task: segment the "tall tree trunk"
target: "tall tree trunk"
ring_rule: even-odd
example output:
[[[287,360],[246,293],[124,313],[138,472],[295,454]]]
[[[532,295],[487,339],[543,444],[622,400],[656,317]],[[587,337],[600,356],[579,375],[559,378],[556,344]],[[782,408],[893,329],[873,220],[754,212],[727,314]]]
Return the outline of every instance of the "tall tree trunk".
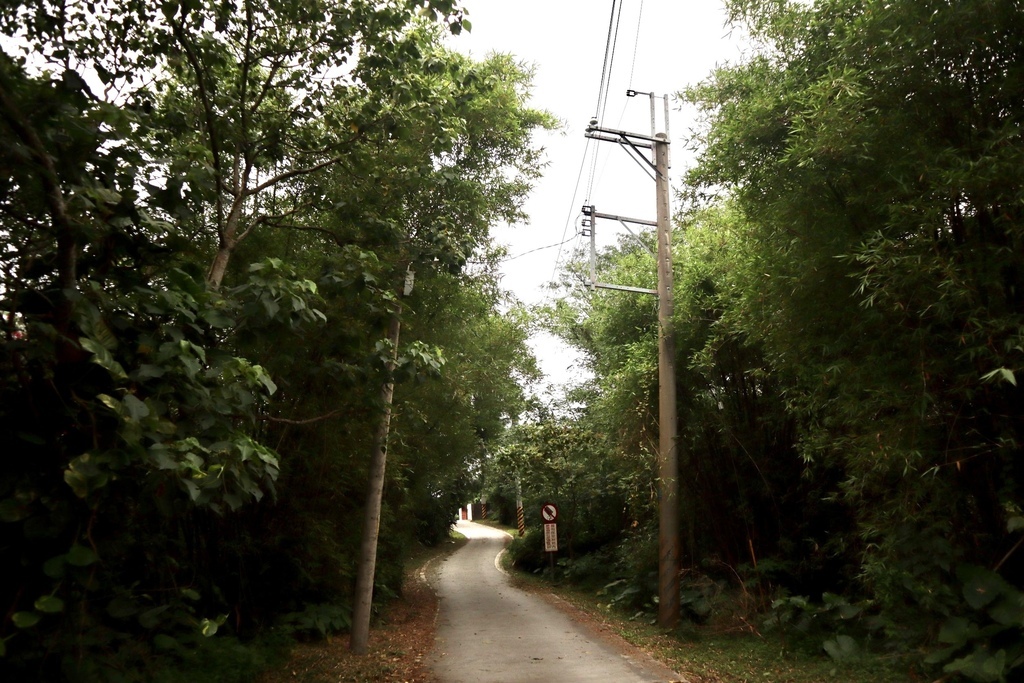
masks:
[[[245,195],[242,189],[236,189],[236,196],[223,226],[219,228],[219,240],[218,249],[212,261],[206,277],[207,284],[214,289],[219,289],[224,277],[233,252],[237,246],[250,232],[251,226],[239,233],[242,211]],[[246,170],[242,183],[248,183],[248,170]],[[237,181],[234,186],[239,188]]]
[[[388,336],[392,346],[391,356],[387,365],[388,376],[381,388],[381,400],[383,404],[383,411],[376,435],[372,456],[360,554],[355,591],[350,649],[355,654],[363,655],[367,652],[377,549],[385,474],[387,443],[389,433],[394,385],[390,376],[396,364],[400,329],[400,320],[396,310],[390,320]]]
[[[218,249],[212,261],[206,277],[207,284],[214,289],[219,289],[226,272],[230,259],[233,250],[231,246],[225,245],[221,245]]]

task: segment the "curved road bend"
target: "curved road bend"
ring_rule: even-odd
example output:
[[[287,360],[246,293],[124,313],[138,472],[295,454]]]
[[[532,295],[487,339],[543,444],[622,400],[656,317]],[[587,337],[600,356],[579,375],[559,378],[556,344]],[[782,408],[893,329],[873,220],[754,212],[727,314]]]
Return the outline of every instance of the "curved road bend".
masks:
[[[585,683],[662,683],[679,680],[679,676],[642,654],[626,654],[573,621],[561,611],[539,598],[511,586],[506,575],[496,568],[496,558],[508,540],[507,534],[483,525],[459,521],[456,528],[471,540],[442,564],[433,582],[441,600],[437,636],[431,659],[432,670],[445,683]]]

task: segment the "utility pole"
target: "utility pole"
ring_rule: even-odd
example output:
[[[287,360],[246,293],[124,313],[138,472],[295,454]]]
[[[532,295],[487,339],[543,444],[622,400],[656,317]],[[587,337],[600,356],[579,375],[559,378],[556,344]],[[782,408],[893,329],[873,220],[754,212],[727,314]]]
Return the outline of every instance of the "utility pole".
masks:
[[[672,321],[674,307],[668,172],[668,138],[664,133],[659,133],[654,148],[656,164],[658,254],[659,386],[659,625],[670,629],[677,625],[680,613],[679,592],[680,557],[679,506],[678,493],[679,485],[675,356],[675,343]]]
[[[651,135],[647,136],[623,131],[598,127],[595,119],[586,130],[586,136],[593,139],[617,143],[655,179],[657,223],[606,214],[597,213],[592,206],[584,207],[585,225],[589,226],[592,247],[591,262],[591,287],[654,294],[658,296],[659,382],[659,604],[658,625],[666,629],[677,626],[680,617],[679,582],[681,565],[679,523],[679,474],[677,444],[677,425],[675,355],[675,342],[672,328],[673,304],[673,271],[672,267],[669,170],[668,103],[664,97],[666,132],[655,134],[655,109],[653,93],[645,93],[651,98]],[[628,228],[627,223],[655,226],[657,233],[657,291],[596,282],[594,222],[597,217],[617,220]],[[652,151],[653,161],[644,153],[644,149]],[[641,93],[631,90],[626,93],[631,97]]]

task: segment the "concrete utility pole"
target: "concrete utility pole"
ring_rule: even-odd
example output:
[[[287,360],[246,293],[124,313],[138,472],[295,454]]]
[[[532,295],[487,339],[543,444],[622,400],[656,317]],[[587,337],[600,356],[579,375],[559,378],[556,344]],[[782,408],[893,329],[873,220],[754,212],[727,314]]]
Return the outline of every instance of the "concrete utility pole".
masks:
[[[657,258],[658,289],[651,290],[597,282],[595,266],[591,267],[591,287],[658,295],[659,357],[659,606],[658,624],[664,628],[674,628],[680,618],[679,585],[681,564],[679,522],[679,476],[677,442],[677,420],[675,370],[675,342],[672,328],[673,304],[673,276],[671,242],[670,190],[668,177],[669,161],[669,141],[667,133],[655,134],[654,93],[645,93],[651,97],[651,137],[598,127],[593,120],[585,135],[593,139],[618,143],[649,173],[653,171],[656,188],[657,223],[597,213],[592,206],[584,207],[585,223],[590,229],[591,245],[595,244],[594,223],[595,218],[609,218],[617,220],[629,229],[626,223],[657,226]],[[643,153],[642,149],[652,150],[653,162]],[[667,131],[668,103],[665,97],[665,118]],[[626,95],[633,96],[640,93],[630,90]]]
[[[668,141],[665,133],[659,133],[654,147],[656,168],[658,240],[659,354],[659,576],[659,625],[670,629],[678,623],[680,612],[679,594],[680,550],[678,490],[679,486],[675,357],[675,344],[672,321],[674,307],[668,172]]]

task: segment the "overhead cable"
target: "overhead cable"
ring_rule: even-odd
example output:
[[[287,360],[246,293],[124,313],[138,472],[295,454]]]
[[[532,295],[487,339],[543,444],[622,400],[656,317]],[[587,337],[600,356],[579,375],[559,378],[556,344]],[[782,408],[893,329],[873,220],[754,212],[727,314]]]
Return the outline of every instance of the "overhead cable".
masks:
[[[633,89],[633,78],[636,61],[639,40],[643,13],[643,0],[640,0],[639,10],[637,18],[637,27],[634,45],[633,56],[630,69],[629,84],[629,88]]]

